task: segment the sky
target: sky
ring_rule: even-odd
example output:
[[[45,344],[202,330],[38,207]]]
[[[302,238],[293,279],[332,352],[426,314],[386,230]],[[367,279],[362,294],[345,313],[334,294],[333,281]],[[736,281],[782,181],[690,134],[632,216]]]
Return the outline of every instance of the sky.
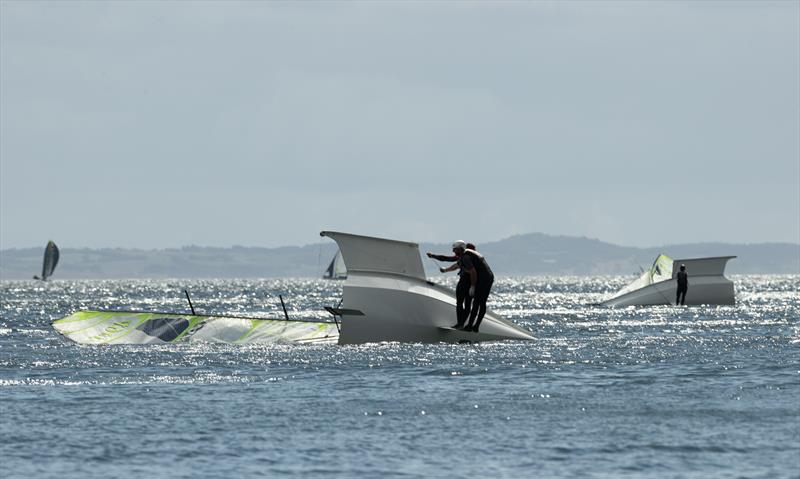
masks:
[[[335,230],[415,241],[445,242],[460,239],[483,242],[531,232],[591,237],[632,247],[694,242],[800,242],[800,1],[624,2],[213,2],[44,2],[0,1],[0,249],[40,246],[52,238],[62,247],[282,246],[318,243],[320,230]]]

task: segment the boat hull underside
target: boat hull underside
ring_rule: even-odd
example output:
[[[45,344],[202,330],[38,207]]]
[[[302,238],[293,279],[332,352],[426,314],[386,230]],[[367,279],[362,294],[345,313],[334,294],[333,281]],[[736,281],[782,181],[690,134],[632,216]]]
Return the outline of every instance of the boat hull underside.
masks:
[[[455,298],[448,292],[419,282],[381,278],[372,278],[363,282],[351,276],[343,291],[343,308],[351,308],[361,311],[365,315],[348,315],[343,318],[339,344],[355,344],[385,341],[416,342],[470,342],[515,339],[527,340],[534,339],[528,332],[497,317],[488,310],[481,324],[479,333],[460,331],[450,329],[456,322]]]
[[[685,305],[735,305],[734,286],[733,282],[722,276],[709,276],[707,277],[691,277],[685,299]],[[637,305],[663,305],[676,304],[677,281],[672,279],[650,285],[604,302],[603,304],[608,306],[621,307]]]

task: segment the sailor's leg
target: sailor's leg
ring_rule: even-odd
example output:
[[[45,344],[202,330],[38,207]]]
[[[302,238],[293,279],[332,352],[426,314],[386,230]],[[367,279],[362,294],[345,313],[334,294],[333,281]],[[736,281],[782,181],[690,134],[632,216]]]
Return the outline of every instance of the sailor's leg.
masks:
[[[476,297],[473,304],[473,309],[479,309],[476,319],[476,321],[473,327],[473,331],[478,332],[479,327],[485,315],[487,309],[486,305],[492,286],[492,282],[489,282],[485,287],[481,288],[481,292],[476,292]]]
[[[464,322],[465,318],[464,299],[463,297],[457,297],[456,313],[457,319],[456,327],[461,326]]]
[[[482,298],[475,307],[478,311],[475,324],[472,327],[472,331],[478,332],[481,323],[486,311],[486,299]]]
[[[456,292],[457,306],[456,304],[457,320],[456,328],[462,326],[465,322],[469,314],[469,302],[471,298],[468,296],[469,285],[469,281],[460,281],[457,285]]]
[[[475,297],[471,298],[471,307],[468,316],[468,322],[465,329],[470,329],[474,323],[479,309],[479,305],[478,294],[476,290]]]

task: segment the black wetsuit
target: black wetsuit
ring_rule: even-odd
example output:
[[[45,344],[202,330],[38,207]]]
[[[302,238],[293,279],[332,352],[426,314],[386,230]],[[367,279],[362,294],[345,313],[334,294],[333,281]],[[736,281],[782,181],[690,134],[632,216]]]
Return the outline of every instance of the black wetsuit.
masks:
[[[685,297],[688,290],[688,274],[684,271],[679,271],[677,274],[677,284],[676,305],[684,305],[685,301]]]
[[[456,327],[461,327],[466,321],[469,316],[472,299],[468,293],[470,285],[470,279],[469,275],[465,273],[463,269],[459,269],[459,280],[456,287],[456,298],[457,302],[456,306],[457,318],[457,322]],[[430,256],[438,261],[455,262],[459,261],[459,257],[455,256],[435,255]]]
[[[459,264],[464,272],[464,276],[469,277],[468,269],[474,268],[477,273],[477,281],[467,328],[472,328],[477,332],[480,325],[486,312],[486,303],[492,287],[494,279],[494,274],[483,256],[476,252],[471,250],[466,250],[459,260]]]

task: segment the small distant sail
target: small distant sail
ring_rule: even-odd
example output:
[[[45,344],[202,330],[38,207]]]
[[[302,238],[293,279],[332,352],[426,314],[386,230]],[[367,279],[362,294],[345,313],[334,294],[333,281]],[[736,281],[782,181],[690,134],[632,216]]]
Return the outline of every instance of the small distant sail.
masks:
[[[39,279],[45,281],[52,275],[59,261],[59,249],[53,241],[49,241],[45,249],[41,277],[34,276],[34,279]]]
[[[328,279],[346,279],[347,275],[347,270],[343,259],[340,250],[336,254],[330,263],[323,276],[323,278]]]

